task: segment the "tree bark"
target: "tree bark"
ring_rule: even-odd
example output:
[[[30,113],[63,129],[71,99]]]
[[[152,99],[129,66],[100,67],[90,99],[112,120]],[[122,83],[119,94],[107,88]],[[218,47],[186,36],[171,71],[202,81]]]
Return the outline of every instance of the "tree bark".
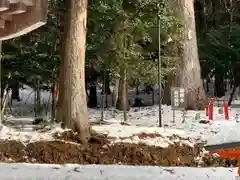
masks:
[[[118,89],[118,96],[116,105],[116,109],[122,110],[126,110],[129,109],[128,103],[128,99],[127,86],[126,69],[125,67],[121,67],[120,77]]]
[[[214,92],[216,97],[221,97],[225,95],[224,86],[224,71],[221,67],[220,69],[216,63],[215,66],[215,88]],[[221,16],[220,9],[221,7],[220,0],[212,0],[212,8],[213,22],[213,26],[215,29],[219,29],[220,27],[220,21]]]
[[[60,69],[58,83],[59,90],[58,95],[57,106],[56,111],[57,109],[56,116],[56,122],[63,122],[63,118],[64,98],[64,68],[65,64],[64,62],[65,46],[65,42],[67,37],[67,33],[65,33],[69,27],[68,26],[69,13],[67,11],[70,7],[70,2],[68,1],[63,1],[62,7],[63,5],[64,12],[60,13],[58,19],[59,17],[60,25],[60,31],[61,29],[60,37],[61,41],[60,42],[60,50],[59,52],[61,60],[60,63]],[[65,9],[68,8],[67,10]]]
[[[112,105],[115,109],[116,107],[118,98],[119,88],[119,79],[116,79],[115,82],[114,91],[113,89],[112,98]]]
[[[171,105],[171,87],[175,86],[174,85],[174,79],[175,81],[174,76],[174,72],[172,72],[168,75],[167,76],[167,82],[164,88],[163,104],[170,105]]]
[[[204,107],[206,99],[205,92],[203,86],[203,82],[201,78],[201,69],[199,61],[197,44],[194,11],[194,0],[178,0],[178,12],[180,17],[183,21],[184,25],[184,35],[183,46],[181,47],[180,60],[177,66],[177,78],[179,81],[179,86],[185,89],[185,103],[187,109],[200,109]]]
[[[90,137],[90,127],[88,119],[87,105],[85,85],[85,48],[86,38],[87,10],[87,0],[69,0],[70,6],[68,10],[69,15],[67,21],[66,37],[65,41],[64,62],[64,99],[63,110],[64,114],[63,119],[63,126],[74,130],[80,133],[82,143],[86,144]]]
[[[52,98],[51,111],[51,121],[54,122],[55,122],[56,114],[56,107],[58,95],[58,89],[56,81],[55,83],[54,81],[51,89]]]

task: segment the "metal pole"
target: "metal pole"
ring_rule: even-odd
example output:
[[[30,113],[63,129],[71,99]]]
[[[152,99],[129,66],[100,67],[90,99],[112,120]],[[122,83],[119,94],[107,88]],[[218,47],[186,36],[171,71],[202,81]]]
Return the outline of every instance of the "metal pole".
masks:
[[[161,112],[162,104],[162,86],[161,71],[161,39],[160,32],[161,34],[160,18],[160,13],[157,15],[159,16],[158,27],[158,47],[159,45],[158,49],[159,47],[158,60],[158,79],[159,95],[159,127],[162,127],[162,110]]]

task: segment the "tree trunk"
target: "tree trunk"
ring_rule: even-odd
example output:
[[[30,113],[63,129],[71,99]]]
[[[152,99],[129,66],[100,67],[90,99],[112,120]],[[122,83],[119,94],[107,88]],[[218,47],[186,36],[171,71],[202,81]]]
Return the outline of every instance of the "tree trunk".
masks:
[[[220,27],[221,12],[220,10],[221,6],[220,1],[222,0],[212,0],[212,7],[213,23],[213,27],[217,29],[221,28]]]
[[[40,86],[40,82],[41,81],[37,80],[37,84],[36,93],[36,100],[38,108],[40,108],[41,104],[41,95]]]
[[[121,68],[120,76],[121,76],[119,81],[118,92],[118,97],[116,105],[116,109],[122,110],[126,109],[125,110],[129,109],[128,103],[127,90],[127,85],[126,72],[126,68],[124,67]]]
[[[119,86],[119,79],[116,79],[115,82],[115,84],[112,95],[112,105],[115,109],[116,108],[117,100],[118,100]]]
[[[57,105],[56,110],[57,110],[56,115],[56,122],[63,122],[63,118],[64,98],[64,74],[64,68],[65,64],[64,60],[65,48],[65,42],[67,37],[67,33],[63,33],[67,31],[68,26],[66,26],[66,22],[67,22],[69,18],[68,15],[69,14],[66,10],[66,8],[64,8],[64,12],[63,12],[59,14],[60,22],[60,31],[61,29],[60,38],[61,38],[59,51],[61,60],[60,63],[60,69],[58,83],[59,90],[58,95]],[[70,7],[69,3],[71,3],[68,1],[63,1],[62,7]]]
[[[112,94],[111,93],[110,86],[110,78],[109,73],[107,70],[105,73],[104,80],[105,78],[104,82],[104,86],[105,100],[105,107],[108,108],[109,107],[108,104],[108,95]]]
[[[104,72],[106,73],[105,76],[105,91],[106,95],[110,95],[111,94],[110,85],[110,79],[109,72],[108,71]]]
[[[118,93],[119,83],[119,79],[116,79],[115,82],[115,84],[112,95],[112,105],[113,109],[112,107],[113,112],[112,113],[114,119],[115,117],[115,111],[118,97]]]
[[[221,97],[225,95],[224,88],[224,69],[219,69],[219,65],[215,64],[215,83],[214,92],[216,97]],[[221,15],[220,10],[221,6],[220,4],[220,0],[212,0],[212,8],[213,22],[213,26],[215,29],[219,29],[220,27],[220,21]]]
[[[1,118],[4,112],[5,107],[7,99],[9,92],[10,88],[9,90],[8,85],[7,83],[6,87],[0,87],[2,88],[1,91],[1,105],[0,103],[1,110],[1,114],[0,118]],[[1,124],[1,120],[0,122]]]
[[[177,67],[177,74],[179,81],[179,86],[185,89],[185,93],[186,109],[202,109],[205,105],[206,99],[205,92],[203,86],[203,82],[201,78],[201,69],[199,61],[197,44],[196,35],[195,21],[194,12],[194,4],[193,0],[178,0],[178,6],[180,11],[177,11],[182,19],[185,26],[184,33],[184,38],[183,45],[181,48],[181,58]]]
[[[163,104],[170,105],[171,105],[171,88],[174,82],[173,83],[174,79],[174,76],[172,71],[167,77],[167,82],[164,88]]]
[[[91,85],[89,87],[89,95],[88,106],[91,108],[96,108],[97,106],[97,89],[96,82],[93,84],[92,82]]]
[[[52,96],[52,100],[51,113],[51,121],[53,122],[55,121],[56,113],[56,108],[58,93],[58,89],[57,84],[58,83],[54,82],[51,89],[52,93],[51,92]]]
[[[14,100],[14,99],[18,101],[20,101],[19,88],[20,87],[19,83],[17,79],[13,79],[12,86],[11,84],[12,94],[11,99]]]
[[[224,79],[224,77],[222,73],[221,72],[217,73],[219,72],[216,72],[215,77],[215,92],[214,90],[215,94],[215,97],[223,97],[225,94]]]
[[[199,0],[195,0],[194,2],[195,16],[196,24],[196,28],[197,34],[198,32],[200,36],[204,36],[207,29],[207,25],[206,16],[205,8],[206,6],[205,1]]]
[[[86,144],[90,137],[90,127],[88,119],[87,105],[85,85],[85,50],[86,38],[87,10],[87,0],[69,0],[70,6],[67,13],[69,14],[66,24],[67,25],[65,33],[66,33],[65,45],[64,56],[64,96],[63,101],[64,99],[63,110],[64,114],[63,119],[63,126],[71,129],[80,133],[82,143]]]

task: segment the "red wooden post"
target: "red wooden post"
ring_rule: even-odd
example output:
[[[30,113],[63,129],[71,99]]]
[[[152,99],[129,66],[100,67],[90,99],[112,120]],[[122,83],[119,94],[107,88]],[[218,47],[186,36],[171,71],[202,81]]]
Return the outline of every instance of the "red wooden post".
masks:
[[[214,106],[212,102],[211,103],[209,106],[209,120],[213,120],[213,112]]]
[[[229,120],[228,106],[228,104],[226,103],[224,103],[224,108],[225,120]]]

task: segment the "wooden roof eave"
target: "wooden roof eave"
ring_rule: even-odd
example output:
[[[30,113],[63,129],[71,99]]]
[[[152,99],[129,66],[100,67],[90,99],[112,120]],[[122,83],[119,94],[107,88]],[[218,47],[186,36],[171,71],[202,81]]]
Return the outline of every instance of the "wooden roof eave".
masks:
[[[46,23],[47,17],[47,8],[48,0],[25,0],[21,2],[25,2],[28,6],[25,10],[25,12],[21,12],[18,8],[17,10],[21,13],[15,14],[14,13],[13,8],[9,8],[8,10],[0,12],[0,16],[1,20],[5,20],[4,21],[2,25],[4,27],[0,29],[0,41],[11,39],[25,34],[38,28]],[[34,5],[31,3],[34,2]],[[13,1],[15,0],[11,0],[9,1]],[[0,24],[1,26],[1,22],[0,20]]]

